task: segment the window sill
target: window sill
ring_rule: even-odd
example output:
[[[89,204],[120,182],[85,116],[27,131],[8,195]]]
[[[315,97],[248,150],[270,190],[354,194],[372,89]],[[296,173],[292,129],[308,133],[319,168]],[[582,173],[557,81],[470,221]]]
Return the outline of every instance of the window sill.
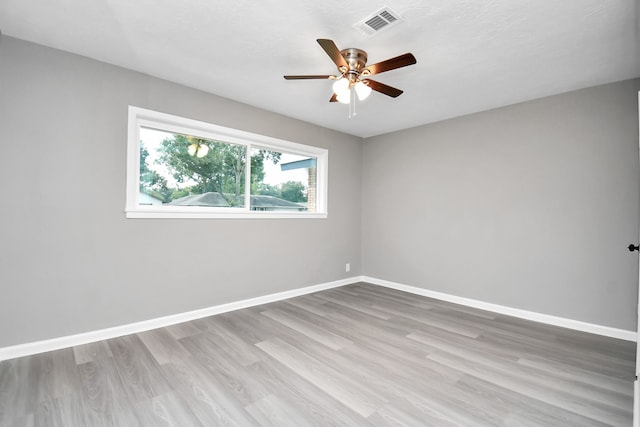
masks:
[[[127,219],[327,219],[328,213],[320,213],[298,212],[294,213],[280,212],[263,212],[247,211],[225,212],[171,212],[155,210],[127,210],[125,213]]]

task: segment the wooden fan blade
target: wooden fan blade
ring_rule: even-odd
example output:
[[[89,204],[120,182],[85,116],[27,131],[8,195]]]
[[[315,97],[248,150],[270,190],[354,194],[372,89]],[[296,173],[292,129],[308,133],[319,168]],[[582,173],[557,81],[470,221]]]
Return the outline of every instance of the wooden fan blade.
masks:
[[[417,62],[416,58],[411,53],[407,53],[381,62],[368,66],[363,70],[363,74],[367,75],[373,75],[410,65],[416,64]],[[366,73],[368,69],[368,74]]]
[[[338,68],[342,67],[349,68],[348,64],[333,41],[329,39],[317,39],[317,41],[324,50],[338,67]]]
[[[368,85],[371,89],[389,96],[395,98],[402,94],[403,92],[402,90],[392,87],[374,80],[366,79],[361,81]]]
[[[334,93],[333,93],[331,98],[330,98],[329,102],[337,102],[337,95]]]
[[[334,76],[330,75],[286,75],[285,74],[284,79],[289,80],[294,80],[313,79],[328,79]]]

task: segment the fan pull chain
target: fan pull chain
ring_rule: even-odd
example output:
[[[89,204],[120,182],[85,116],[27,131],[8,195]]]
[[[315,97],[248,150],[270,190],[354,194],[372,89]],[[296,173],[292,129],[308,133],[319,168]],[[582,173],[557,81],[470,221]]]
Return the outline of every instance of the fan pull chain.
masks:
[[[349,114],[349,119],[353,118],[357,114],[356,109],[356,97],[355,86],[351,84],[350,91]]]

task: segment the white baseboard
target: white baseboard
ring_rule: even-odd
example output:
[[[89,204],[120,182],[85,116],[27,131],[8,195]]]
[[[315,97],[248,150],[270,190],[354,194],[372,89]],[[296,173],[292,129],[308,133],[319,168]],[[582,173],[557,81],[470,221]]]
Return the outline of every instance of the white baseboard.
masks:
[[[637,338],[636,332],[599,325],[485,302],[443,293],[366,276],[358,276],[345,279],[267,295],[158,318],[110,328],[40,341],[0,348],[0,361],[94,342],[146,331],[236,310],[282,300],[358,282],[365,282],[380,286],[497,313],[594,334],[635,342]]]
[[[640,427],[640,395],[639,397],[640,389],[639,384],[637,378],[634,382],[634,389],[633,410],[633,414],[632,427]]]
[[[566,318],[559,317],[500,305],[443,293],[366,276],[361,276],[359,280],[369,283],[415,294],[449,302],[497,313],[534,321],[542,323],[580,331],[635,342],[637,339],[637,332],[609,327]]]
[[[129,324],[57,338],[0,348],[0,361],[61,349],[146,331],[223,313],[277,301],[350,284],[359,281],[359,277],[355,277],[306,287],[262,296],[210,307]]]

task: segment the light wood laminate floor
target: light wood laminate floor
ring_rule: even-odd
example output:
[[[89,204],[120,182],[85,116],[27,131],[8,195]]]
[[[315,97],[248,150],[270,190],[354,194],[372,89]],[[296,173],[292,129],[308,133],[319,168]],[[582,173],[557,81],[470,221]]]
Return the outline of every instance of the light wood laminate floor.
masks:
[[[631,426],[633,391],[635,353],[634,343],[581,333],[486,312],[363,283],[360,283],[133,335],[0,363],[0,426],[215,426],[220,425],[309,426]]]

